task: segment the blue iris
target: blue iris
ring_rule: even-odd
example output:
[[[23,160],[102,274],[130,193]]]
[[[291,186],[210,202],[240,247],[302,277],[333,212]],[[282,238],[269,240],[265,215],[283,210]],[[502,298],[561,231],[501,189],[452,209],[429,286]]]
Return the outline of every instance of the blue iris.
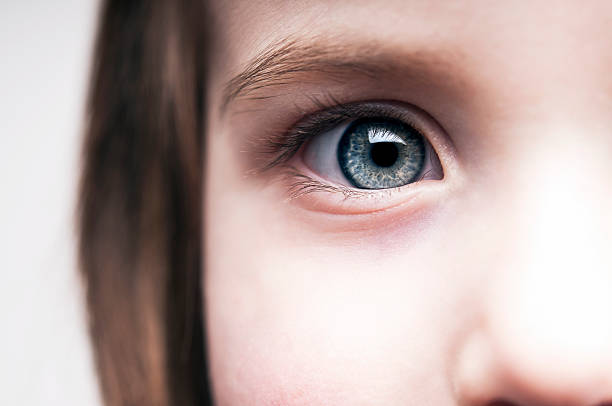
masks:
[[[353,186],[364,189],[382,189],[403,186],[416,180],[423,170],[426,151],[423,136],[409,125],[397,120],[381,118],[369,118],[357,120],[348,126],[343,134],[338,146],[337,155],[341,170]]]

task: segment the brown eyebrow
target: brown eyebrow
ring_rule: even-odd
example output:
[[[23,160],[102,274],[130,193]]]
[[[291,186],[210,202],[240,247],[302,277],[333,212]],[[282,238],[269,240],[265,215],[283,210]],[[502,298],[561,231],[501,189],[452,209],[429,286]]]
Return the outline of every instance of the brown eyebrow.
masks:
[[[394,72],[409,74],[413,80],[435,77],[445,81],[459,81],[457,73],[457,61],[462,56],[454,52],[434,52],[422,49],[409,52],[405,50],[400,51],[373,41],[359,44],[341,43],[336,44],[320,41],[285,40],[270,46],[248,63],[243,70],[226,83],[223,94],[221,111],[225,110],[230,103],[237,99],[249,96],[260,89],[287,84],[298,75],[309,72],[337,73],[346,72],[358,73],[372,78]]]

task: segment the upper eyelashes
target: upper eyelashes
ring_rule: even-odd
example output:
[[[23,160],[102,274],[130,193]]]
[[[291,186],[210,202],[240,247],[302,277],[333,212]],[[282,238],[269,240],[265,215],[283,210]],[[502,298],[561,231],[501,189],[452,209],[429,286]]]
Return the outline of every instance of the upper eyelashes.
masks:
[[[309,177],[310,191],[340,190],[346,195],[347,190],[370,192],[380,189],[396,188],[425,179],[438,180],[443,179],[443,171],[437,154],[425,134],[432,130],[425,128],[419,128],[417,110],[391,102],[362,102],[364,103],[335,104],[303,119],[288,132],[283,141],[274,143],[272,150],[276,149],[277,153],[268,168],[284,163],[289,163],[293,174],[298,173],[294,160],[298,159],[317,176],[318,180]],[[325,187],[313,187],[313,182],[326,183]]]

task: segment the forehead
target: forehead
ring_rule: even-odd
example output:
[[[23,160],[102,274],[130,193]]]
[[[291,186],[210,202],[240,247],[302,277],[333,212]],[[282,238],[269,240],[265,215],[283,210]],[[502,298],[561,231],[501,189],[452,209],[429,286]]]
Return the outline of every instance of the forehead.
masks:
[[[589,1],[587,7],[583,1],[569,0],[554,1],[536,0],[497,2],[478,0],[450,1],[402,0],[312,0],[290,1],[266,0],[214,0],[212,4],[213,14],[216,18],[217,38],[228,40],[232,43],[224,42],[223,47],[255,49],[280,38],[298,34],[312,36],[320,35],[337,36],[368,34],[382,40],[399,41],[409,39],[413,36],[434,40],[470,41],[498,45],[510,40],[544,44],[561,40],[578,40],[586,34],[607,34],[611,28],[612,1]]]

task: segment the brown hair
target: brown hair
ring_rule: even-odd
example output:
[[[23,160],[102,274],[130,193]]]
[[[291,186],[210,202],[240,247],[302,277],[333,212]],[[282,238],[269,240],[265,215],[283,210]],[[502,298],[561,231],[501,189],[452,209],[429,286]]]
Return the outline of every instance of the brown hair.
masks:
[[[201,294],[201,232],[204,107],[206,63],[207,17],[204,0],[106,0],[102,6],[89,95],[79,207],[79,262],[86,284],[91,333],[103,397],[106,405],[200,405],[210,403],[207,382]]]

